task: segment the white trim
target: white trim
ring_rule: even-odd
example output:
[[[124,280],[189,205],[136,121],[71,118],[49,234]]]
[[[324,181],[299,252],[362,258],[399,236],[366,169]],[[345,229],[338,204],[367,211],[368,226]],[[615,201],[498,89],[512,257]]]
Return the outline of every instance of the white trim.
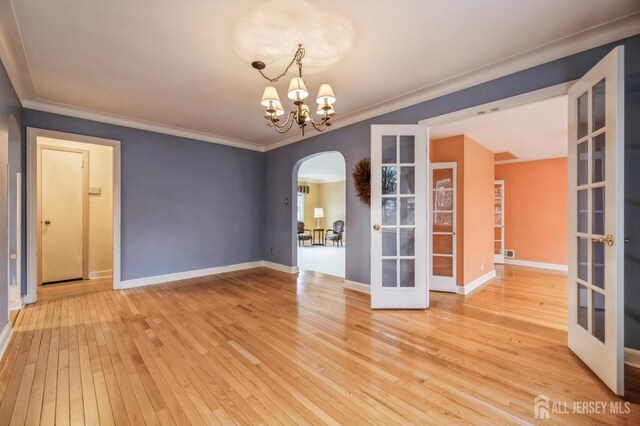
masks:
[[[111,146],[113,150],[113,289],[120,289],[121,263],[121,156],[120,141],[76,134],[28,127],[27,132],[26,146],[27,152],[27,191],[26,196],[27,218],[27,294],[23,300],[27,303],[35,303],[37,299],[37,279],[38,275],[37,254],[37,225],[36,208],[37,204],[36,183],[36,171],[37,137],[45,137],[92,144]]]
[[[491,280],[496,277],[496,270],[492,270],[478,278],[468,283],[463,286],[458,286],[457,290],[458,294],[467,295],[474,291],[481,286],[485,284]]]
[[[636,35],[640,24],[640,13],[634,13],[583,31],[480,68],[472,70],[380,103],[338,118],[327,131],[332,131],[362,121],[448,94],[546,63],[572,55],[589,49]],[[311,133],[307,136],[303,137],[295,135],[282,139],[275,139],[265,145],[266,152],[316,135]]]
[[[506,264],[520,266],[530,267],[544,269],[560,271],[568,271],[568,265],[564,264],[559,264],[538,262],[522,260],[510,259],[505,259],[504,262]]]
[[[255,261],[246,263],[236,264],[181,272],[162,275],[145,277],[133,279],[125,280],[121,282],[120,289],[126,289],[144,286],[164,283],[182,280],[200,277],[249,269],[265,266],[263,261]]]
[[[16,173],[16,254],[15,262],[16,266],[15,286],[9,286],[9,310],[21,309],[24,305],[21,294],[22,292],[22,235],[22,173]],[[14,291],[10,291],[13,287]]]
[[[112,277],[113,271],[111,270],[106,270],[102,271],[99,271],[89,272],[88,277],[90,280],[104,278],[108,278]]]
[[[636,368],[640,368],[640,350],[626,347],[624,349],[624,361],[626,365]]]
[[[503,110],[557,97],[566,95],[570,87],[574,84],[575,80],[528,92],[518,95],[501,99],[464,109],[454,111],[449,113],[428,118],[419,121],[419,123],[431,127],[433,127],[458,121],[468,118],[474,117],[482,113],[491,113],[494,109]],[[513,160],[503,160],[507,162]]]
[[[185,138],[244,149],[263,152],[265,147],[251,142],[228,138],[212,134],[156,123],[103,113],[41,100],[24,100],[22,103],[24,108],[89,120],[115,125]]]
[[[299,272],[299,270],[298,266],[289,266],[271,262],[267,261],[263,261],[263,264],[259,265],[262,266],[282,272],[283,272],[291,274],[295,274]]]
[[[0,334],[0,359],[1,361],[9,344],[12,336],[13,335],[12,322],[9,320]]]
[[[19,310],[23,308],[24,306],[23,297],[22,297],[18,300],[10,300],[9,303],[9,311]]]
[[[429,253],[429,270],[428,274],[430,281],[429,290],[457,293],[457,265],[458,261],[457,250],[457,242],[458,238],[457,231],[457,216],[458,204],[457,206],[458,187],[457,160],[453,162],[434,162],[429,164],[428,179],[428,196],[430,201],[433,200],[433,170],[452,169],[453,185],[453,194],[452,255],[452,265],[453,269],[451,277],[433,275],[433,260],[434,256],[433,249],[433,244],[430,244]],[[433,241],[433,229],[434,207],[432,201],[429,205],[428,224],[430,241]]]
[[[343,287],[349,289],[360,292],[368,294],[372,293],[371,292],[371,286],[366,284],[345,279],[343,285]]]

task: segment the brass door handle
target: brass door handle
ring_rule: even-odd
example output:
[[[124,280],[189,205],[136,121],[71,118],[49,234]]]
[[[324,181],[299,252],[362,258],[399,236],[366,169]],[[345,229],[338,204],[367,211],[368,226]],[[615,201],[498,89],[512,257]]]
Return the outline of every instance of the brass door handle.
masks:
[[[614,237],[610,234],[609,233],[606,237],[592,238],[592,242],[597,243],[606,243],[608,247],[609,246],[613,246],[615,241]]]
[[[376,231],[380,230],[380,226],[376,224],[374,226],[373,224],[373,229]]]
[[[51,222],[49,220],[45,220],[44,223],[45,225],[49,225]]]

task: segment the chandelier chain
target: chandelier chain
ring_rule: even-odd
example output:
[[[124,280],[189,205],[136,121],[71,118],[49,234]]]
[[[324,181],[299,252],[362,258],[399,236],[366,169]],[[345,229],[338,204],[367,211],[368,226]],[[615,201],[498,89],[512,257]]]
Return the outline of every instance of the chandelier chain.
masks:
[[[301,61],[304,57],[305,51],[301,44],[299,44],[298,49],[295,54],[292,60],[283,72],[275,78],[271,78],[264,74],[263,69],[258,69],[259,72],[264,78],[272,83],[275,83],[279,81],[279,79],[285,76],[294,63],[297,63],[298,67],[299,76],[302,77],[302,65]]]

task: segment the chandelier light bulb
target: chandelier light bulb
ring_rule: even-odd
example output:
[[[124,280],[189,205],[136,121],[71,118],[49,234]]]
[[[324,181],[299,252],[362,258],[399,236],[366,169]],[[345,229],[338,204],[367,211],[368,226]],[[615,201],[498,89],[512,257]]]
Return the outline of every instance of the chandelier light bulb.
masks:
[[[311,119],[311,114],[308,105],[304,104],[301,107],[300,112],[302,116],[303,118],[304,116],[305,121],[310,121]]]
[[[323,105],[324,104],[331,104],[335,103],[336,99],[333,91],[330,84],[322,84],[319,89],[317,99],[317,104]]]
[[[261,104],[267,108],[282,105],[276,88],[272,86],[269,86],[265,88],[262,98]]]
[[[308,92],[304,83],[303,78],[299,77],[292,78],[289,86],[288,97],[292,100],[302,100],[308,97]]]

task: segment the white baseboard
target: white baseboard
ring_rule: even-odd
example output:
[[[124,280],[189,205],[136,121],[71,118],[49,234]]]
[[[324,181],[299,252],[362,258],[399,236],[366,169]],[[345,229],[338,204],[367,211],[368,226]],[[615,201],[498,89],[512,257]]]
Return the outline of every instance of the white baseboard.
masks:
[[[215,267],[169,274],[125,280],[122,281],[120,289],[125,289],[149,285],[158,284],[175,281],[223,273],[255,268],[265,266],[263,261],[255,261],[257,262],[252,262]]]
[[[12,324],[9,320],[0,334],[0,359],[1,361],[9,344],[13,333]]]
[[[298,267],[290,266],[264,261],[257,261],[202,269],[162,275],[125,280],[121,282],[120,289],[125,289],[164,283],[181,280],[206,276],[249,269],[261,267],[265,267],[290,274],[294,274],[298,272]]]
[[[505,259],[504,263],[511,265],[531,267],[545,269],[561,271],[568,271],[568,265],[548,263],[529,261],[523,260],[509,259]]]
[[[112,270],[106,270],[104,271],[99,271],[89,272],[88,277],[91,281],[93,279],[108,278],[112,277]]]
[[[10,311],[22,309],[24,306],[24,302],[22,296],[20,299],[16,300],[10,300],[9,303],[9,309]]]
[[[478,288],[492,279],[496,277],[496,272],[497,271],[493,270],[480,277],[468,283],[463,286],[458,286],[458,294],[468,295],[469,294]]]
[[[261,265],[259,266],[262,266],[282,272],[288,273],[291,274],[295,274],[299,272],[299,270],[297,266],[289,266],[276,263],[267,261],[263,261]]]
[[[371,286],[369,285],[358,282],[347,280],[345,278],[344,282],[343,287],[353,290],[368,294],[372,293],[371,292]]]
[[[626,347],[624,349],[624,356],[625,364],[640,369],[640,350]]]

